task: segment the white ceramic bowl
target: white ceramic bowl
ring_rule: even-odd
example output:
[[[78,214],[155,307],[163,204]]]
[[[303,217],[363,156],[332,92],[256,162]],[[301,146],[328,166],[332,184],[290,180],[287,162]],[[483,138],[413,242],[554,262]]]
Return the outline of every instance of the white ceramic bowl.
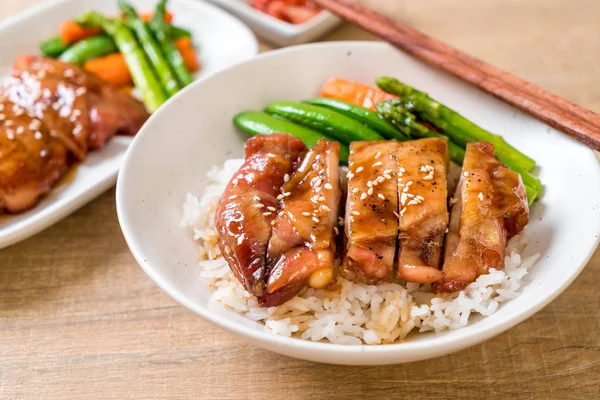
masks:
[[[546,305],[566,288],[581,271],[596,247],[600,230],[600,169],[593,152],[566,136],[452,77],[432,69],[385,44],[368,42],[338,42],[298,46],[265,54],[199,81],[174,98],[152,117],[130,147],[117,183],[117,208],[124,235],[136,259],[151,278],[172,297],[207,320],[243,337],[255,345],[290,356],[328,363],[373,365],[406,362],[435,357],[479,343],[519,323]],[[347,346],[313,342],[279,336],[265,330],[263,326],[209,301],[210,291],[200,278],[195,244],[189,233],[179,227],[183,200],[188,192],[201,194],[204,174],[212,165],[221,165],[226,158],[241,157],[245,136],[233,128],[232,117],[242,110],[259,110],[272,101],[284,99],[298,100],[314,97],[325,80],[335,75],[371,84],[379,75],[391,75],[424,90],[489,130],[498,133],[538,162],[546,193],[533,208],[528,233],[530,243],[524,254],[542,253],[541,257],[529,276],[531,280],[518,298],[505,304],[492,316],[478,319],[465,328],[438,334],[415,334],[403,343],[374,346]]]

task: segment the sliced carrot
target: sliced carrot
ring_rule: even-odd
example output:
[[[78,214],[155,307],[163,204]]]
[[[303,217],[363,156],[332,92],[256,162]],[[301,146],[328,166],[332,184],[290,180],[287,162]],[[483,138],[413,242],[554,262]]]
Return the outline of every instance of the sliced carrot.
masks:
[[[72,20],[64,20],[60,25],[60,36],[62,41],[66,44],[71,44],[79,41],[86,38],[98,35],[103,31],[98,28],[85,28],[78,24]]]
[[[114,86],[119,87],[132,84],[133,83],[132,78],[124,57],[121,53],[114,53],[109,55],[87,61],[84,65],[84,69],[96,75],[106,82]]]
[[[184,37],[177,39],[174,43],[177,48],[182,56],[184,60],[186,66],[190,72],[194,72],[200,69],[200,67],[195,49],[191,40],[190,37]]]
[[[154,16],[154,12],[148,12],[144,13],[139,13],[139,15],[142,20],[146,22],[150,22]],[[172,23],[173,18],[173,14],[167,11],[165,14],[165,20],[168,24]]]
[[[396,98],[396,96],[387,93],[377,88],[372,87],[356,82],[334,77],[328,80],[321,88],[321,96],[340,100],[375,110],[377,103],[386,100]]]

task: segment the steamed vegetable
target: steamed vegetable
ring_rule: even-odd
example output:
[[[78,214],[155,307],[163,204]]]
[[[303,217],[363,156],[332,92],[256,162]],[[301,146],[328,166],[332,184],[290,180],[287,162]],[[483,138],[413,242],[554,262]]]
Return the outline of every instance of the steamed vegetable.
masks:
[[[234,119],[234,124],[241,129],[253,135],[261,134],[284,133],[297,137],[309,148],[315,145],[317,141],[324,137],[330,140],[332,140],[318,132],[283,119],[277,118],[262,112],[244,112],[237,115]],[[345,163],[348,161],[349,153],[349,149],[347,145],[340,143],[340,162]]]
[[[98,27],[85,27],[81,25],[77,22],[72,20],[64,20],[60,25],[60,35],[61,39],[64,44],[69,45],[77,42],[86,38],[98,35],[102,32]]]
[[[416,114],[421,119],[431,124],[455,142],[465,146],[467,142],[486,141],[495,145],[497,157],[510,168],[518,172],[526,172],[532,170],[535,166],[535,161],[508,144],[501,136],[493,134],[483,129],[451,109],[433,99],[426,94],[400,82],[396,79],[387,77],[380,77],[375,81],[382,90],[400,97],[403,107]]]
[[[144,103],[150,112],[154,112],[167,100],[167,96],[153,70],[151,65],[131,30],[121,21],[114,19],[109,19],[96,12],[89,12],[82,17],[79,22],[86,26],[101,27],[107,34],[111,36],[118,48],[124,57],[136,87],[140,90]]]
[[[106,56],[97,58],[87,61],[84,65],[84,69],[96,75],[104,81],[116,87],[120,87],[132,84],[133,82],[125,57],[120,53],[114,53]]]
[[[108,54],[116,52],[117,48],[113,41],[109,36],[103,35],[98,35],[80,41],[70,47],[59,56],[60,60],[80,65],[89,60],[107,55]]]
[[[196,51],[190,37],[182,37],[175,40],[174,44],[184,60],[185,65],[190,72],[194,72],[199,70],[200,68]]]
[[[40,50],[43,55],[47,57],[55,58],[61,55],[69,46],[69,45],[63,42],[60,36],[55,36],[45,41],[40,44]]]
[[[340,113],[325,108],[312,105],[286,101],[279,101],[271,104],[266,108],[266,112],[272,114],[318,131],[343,143],[348,144],[353,141],[364,140],[384,140],[384,137],[379,134],[375,131],[361,123]]]
[[[409,137],[399,130],[392,124],[387,121],[376,112],[369,109],[346,102],[340,100],[325,98],[316,98],[304,101],[304,103],[310,104],[330,109],[345,115],[362,123],[379,133],[387,139],[396,139],[402,141],[409,140]]]
[[[331,78],[321,88],[321,97],[331,98],[344,101],[373,110],[375,111],[376,103],[397,97],[380,90],[360,83],[339,78]]]
[[[160,47],[147,24],[139,17],[135,9],[124,0],[119,0],[119,6],[121,11],[125,16],[125,22],[135,33],[140,43],[155,71],[168,96],[172,96],[180,90],[181,86],[178,81],[169,64],[163,55]]]
[[[162,51],[167,61],[170,65],[182,86],[186,86],[193,81],[193,76],[187,68],[183,58],[171,40],[172,35],[171,30],[171,25],[165,22],[166,4],[166,0],[159,0],[154,16],[149,24],[151,30],[158,41]]]

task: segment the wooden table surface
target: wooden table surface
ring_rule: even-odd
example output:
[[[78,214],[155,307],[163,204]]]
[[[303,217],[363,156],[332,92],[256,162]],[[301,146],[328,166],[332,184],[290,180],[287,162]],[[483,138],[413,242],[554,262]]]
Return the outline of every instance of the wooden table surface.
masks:
[[[157,288],[136,264],[121,234],[115,210],[113,189],[77,212],[39,235],[0,252],[0,399],[196,398],[217,399],[330,399],[547,398],[599,399],[600,391],[600,251],[596,253],[582,274],[557,300],[530,319],[481,345],[438,359],[403,365],[365,368],[321,365],[284,357],[256,348],[200,319]],[[496,65],[600,113],[600,0],[368,0],[369,5]],[[351,26],[342,26],[325,40],[372,39],[369,35]],[[1,0],[0,18],[7,17],[40,0]]]

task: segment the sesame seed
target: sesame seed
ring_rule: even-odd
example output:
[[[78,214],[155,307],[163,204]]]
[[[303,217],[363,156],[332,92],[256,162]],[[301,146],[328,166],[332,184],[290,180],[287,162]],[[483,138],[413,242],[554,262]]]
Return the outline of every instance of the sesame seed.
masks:
[[[405,207],[401,209],[400,212],[400,216],[403,216],[406,211],[406,207]]]
[[[362,193],[360,197],[360,200],[362,200],[366,199],[367,195],[367,193]]]
[[[275,155],[271,153],[267,153],[267,157],[271,158],[275,158],[276,156]]]
[[[333,229],[336,235],[339,235],[339,232],[338,228],[334,226]]]
[[[458,202],[458,199],[456,198],[451,198],[450,200],[450,204],[452,205]]]
[[[37,141],[38,140],[42,139],[42,133],[40,131],[36,131],[34,135],[34,137]]]
[[[278,214],[279,217],[282,217],[284,214],[283,210],[282,212],[281,210]]]
[[[70,78],[74,76],[74,71],[71,69],[67,69],[65,70],[63,75],[68,78]]]
[[[252,197],[254,198],[253,199],[256,201],[260,201],[262,199],[258,196],[256,195]]]
[[[324,186],[325,189],[332,190],[333,188],[333,187],[330,183],[326,183]]]
[[[384,164],[380,161],[375,163],[371,166],[373,167],[377,167],[382,165]]]
[[[311,216],[311,213],[309,212],[302,212],[302,215],[305,216]]]
[[[260,203],[254,205],[255,208],[260,208],[258,209],[263,208],[266,206],[264,204]]]
[[[358,211],[351,211],[351,214],[356,216],[360,215],[360,212]]]
[[[415,205],[419,203],[418,201],[413,199],[414,200],[410,200],[407,205]]]
[[[422,201],[424,200],[424,197],[420,195],[418,195],[414,197]]]
[[[406,184],[407,187],[411,185],[412,185],[413,181],[408,181]]]
[[[287,197],[291,195],[291,192],[287,192],[283,193],[284,197]]]
[[[321,178],[317,178],[313,184],[313,186],[317,186],[317,187],[321,185],[322,184],[322,180]]]
[[[282,194],[281,194],[277,196],[277,200],[282,200],[285,196]]]
[[[271,206],[268,206],[267,209],[268,210],[273,212],[276,211],[276,208]]]
[[[433,176],[430,174],[424,177],[423,176],[423,180],[433,180]]]
[[[407,171],[402,167],[400,167],[399,170],[400,173],[404,173]]]
[[[374,190],[372,187],[368,189],[367,194],[369,195],[373,195]]]
[[[364,167],[360,166],[356,169],[356,173],[359,173],[363,171],[364,169]]]
[[[261,215],[265,216],[269,216],[272,215],[272,212],[265,212]]]
[[[234,185],[237,185],[239,181],[238,181],[237,177],[236,179],[233,179],[232,182]],[[53,132],[52,130],[50,133],[51,136],[55,136],[52,134]]]
[[[445,230],[445,233],[448,233],[449,231],[449,230],[447,227]]]
[[[319,223],[320,219],[319,221],[319,218],[315,217],[312,217],[312,219],[315,223]]]
[[[318,201],[321,202],[325,202],[326,200],[327,199],[323,196],[319,197]]]
[[[415,195],[410,193],[406,193],[406,196],[409,198],[414,198],[415,196]]]
[[[322,205],[322,209],[326,212],[330,212],[331,210],[328,206],[324,205]]]
[[[288,182],[290,178],[289,174],[285,174],[283,180],[286,184]]]
[[[482,192],[481,191],[478,195],[479,200],[482,201],[484,200],[484,197]]]
[[[16,130],[17,135],[18,134],[22,134],[24,131],[24,127],[22,126],[18,126]]]
[[[0,111],[3,111],[4,109],[4,104],[2,103],[0,103]]]
[[[32,130],[37,130],[39,129],[41,125],[41,121],[37,119],[32,119],[32,120],[29,125],[29,129]]]
[[[463,174],[464,177],[468,177],[469,175],[470,174],[466,171],[464,171]]]
[[[388,180],[392,178],[392,176],[388,174],[385,174],[383,175],[385,179],[389,179]]]
[[[366,185],[368,186],[366,187],[372,187],[373,186],[373,182],[372,181],[368,181]]]
[[[374,159],[378,159],[381,155],[382,154],[381,151],[378,151],[375,156]]]
[[[12,140],[16,137],[15,136],[12,130],[7,130],[6,135],[7,139]]]
[[[345,223],[344,218],[340,217],[338,217],[338,225],[340,226],[344,226]]]
[[[385,200],[385,196],[383,194],[379,193],[378,196],[380,199]]]
[[[348,172],[347,177],[347,179],[351,179],[355,176],[354,175],[352,172]]]
[[[359,189],[358,188],[354,188],[350,191],[353,193],[359,192],[358,191]]]
[[[86,93],[87,89],[84,87],[79,87],[75,92],[76,96],[80,96]]]
[[[403,193],[405,192],[401,193],[400,199],[400,203],[403,205],[404,205],[407,199],[408,198],[407,193]]]
[[[6,115],[4,114],[0,114],[0,121],[2,121],[6,119]]]
[[[391,174],[393,171],[391,169],[387,169],[383,171],[383,174]]]
[[[274,226],[276,224],[276,220],[272,220],[271,222],[271,226]]]
[[[14,125],[14,121],[12,120],[6,120],[4,124],[5,124],[5,126],[9,127]]]

